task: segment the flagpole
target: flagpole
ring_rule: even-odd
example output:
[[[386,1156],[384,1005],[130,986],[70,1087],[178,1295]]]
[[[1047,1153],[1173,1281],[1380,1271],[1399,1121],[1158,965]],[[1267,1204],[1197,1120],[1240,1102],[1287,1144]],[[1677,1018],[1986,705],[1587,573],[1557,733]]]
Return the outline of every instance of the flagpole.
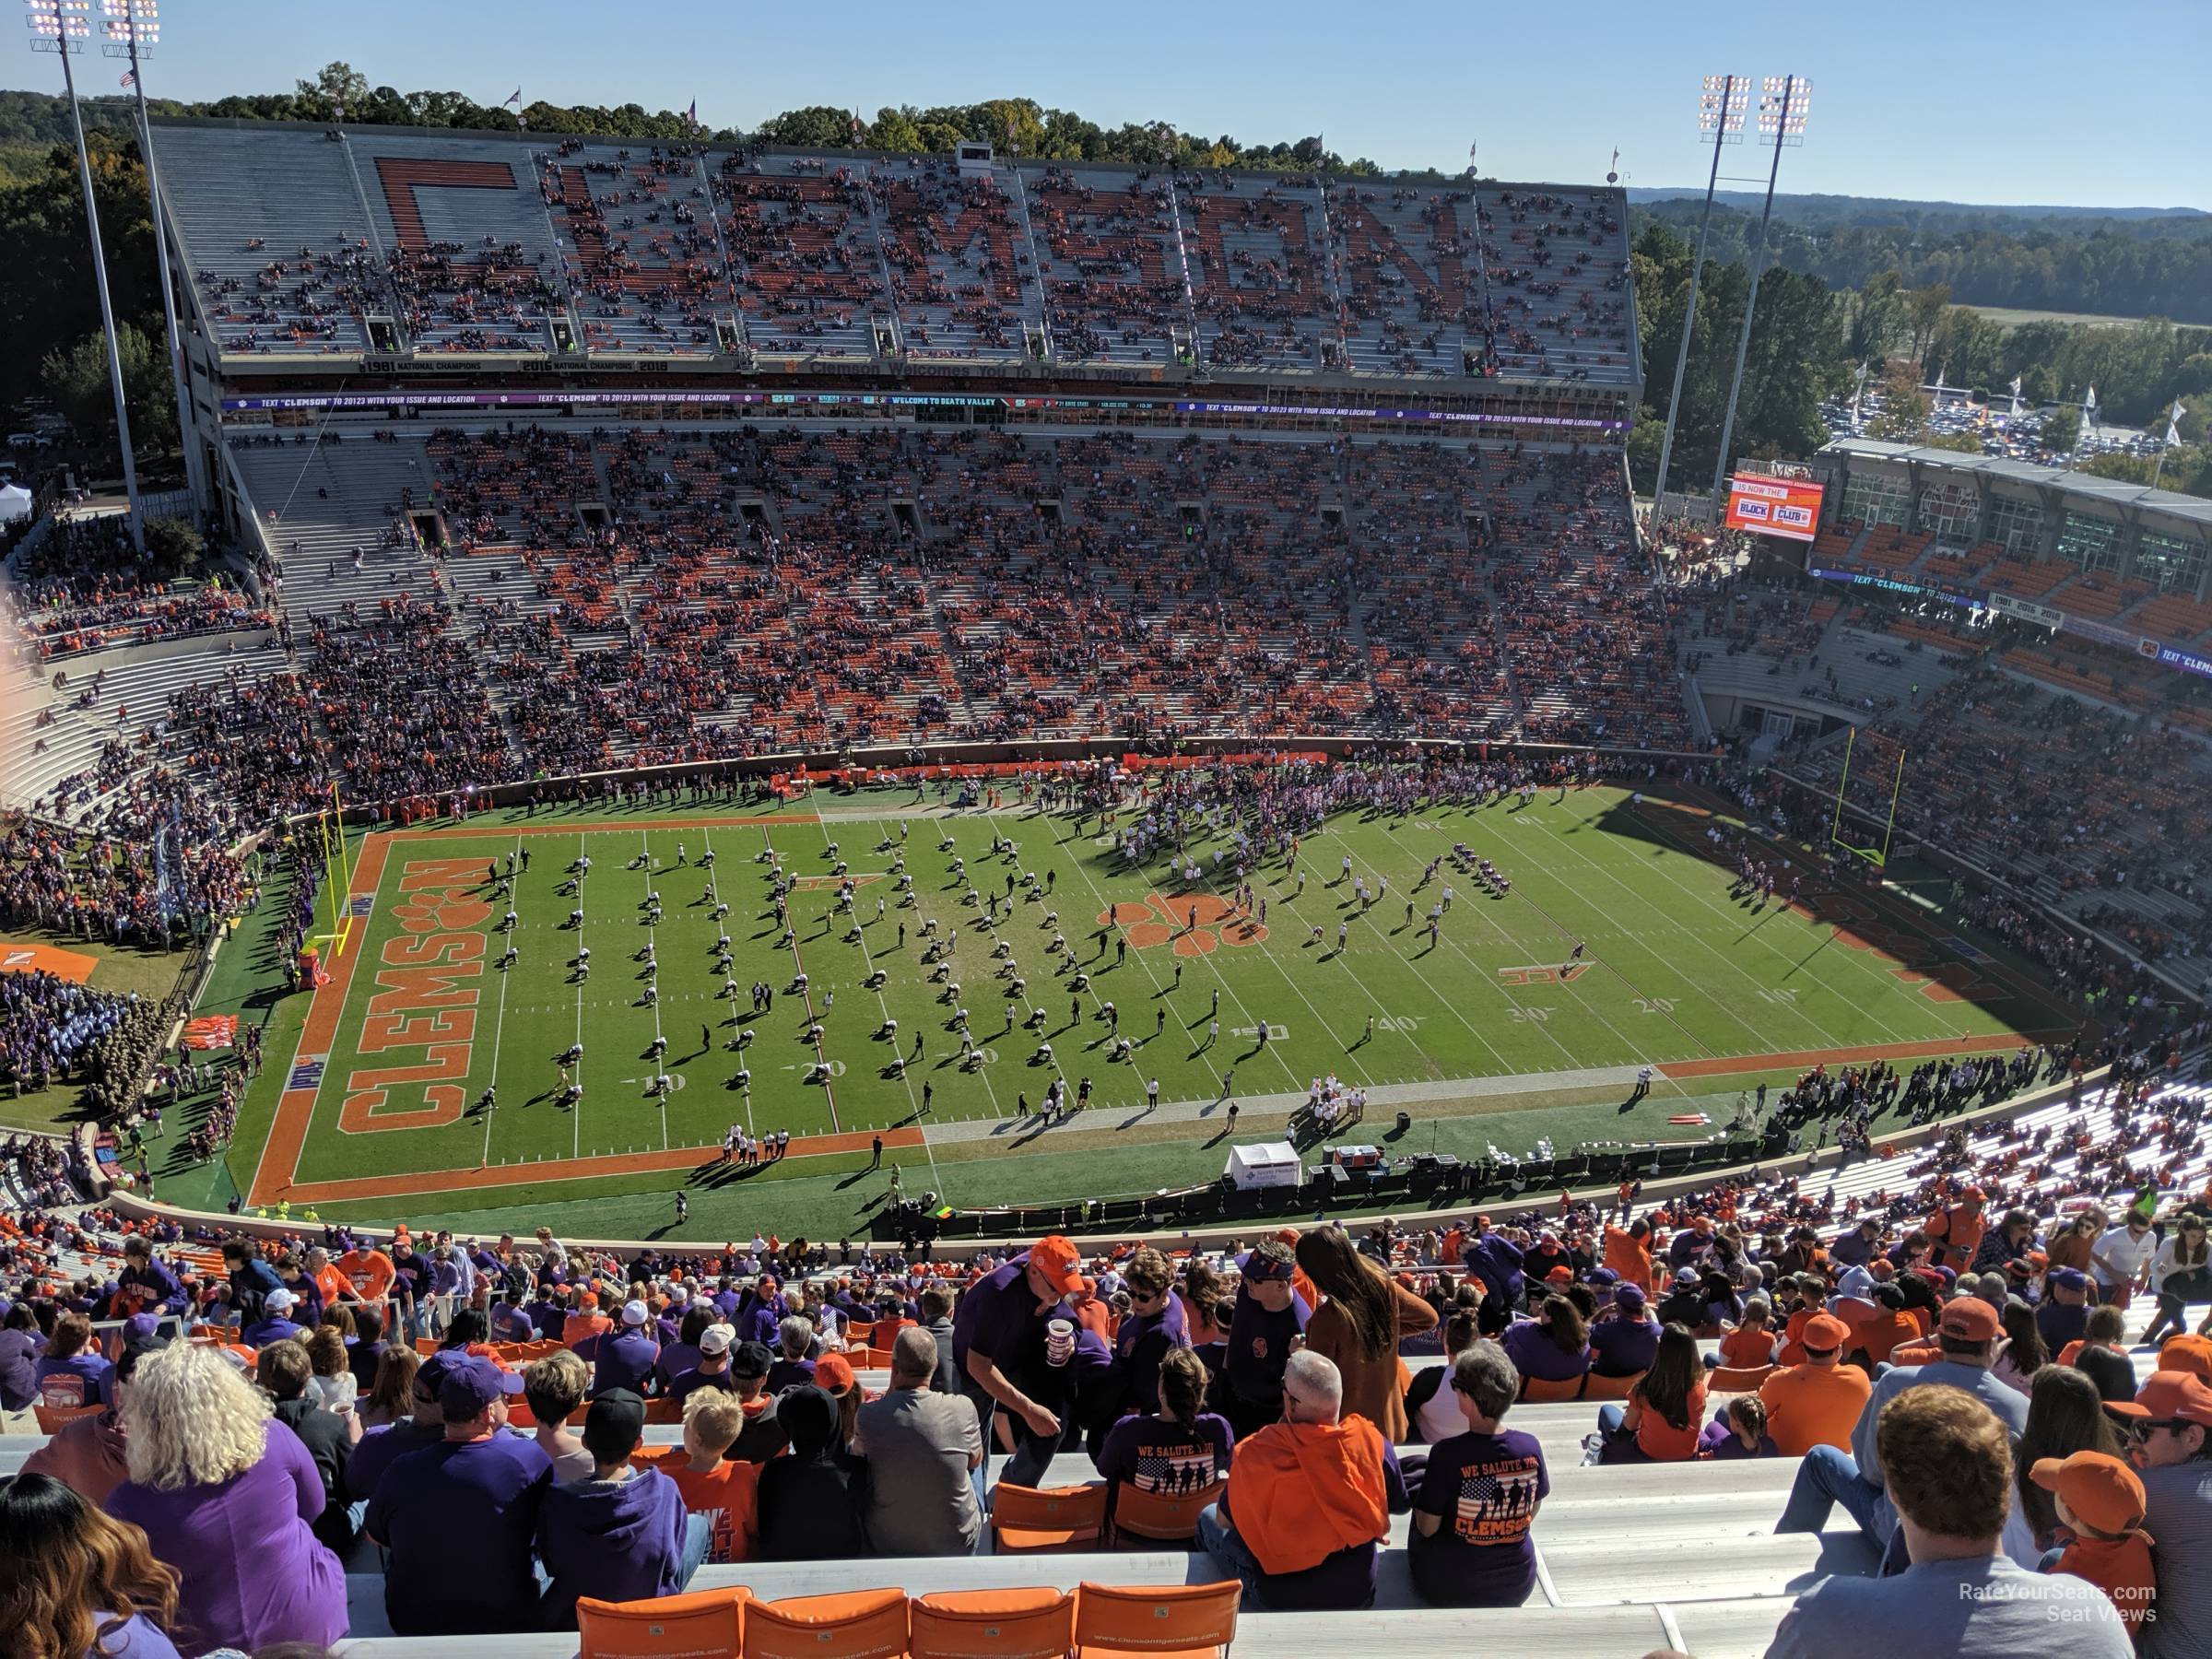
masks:
[[[2184,407],[2183,401],[2178,397],[2170,413],[2169,423],[2166,435],[2154,467],[2154,475],[2151,482],[2153,488],[2159,486],[2164,463],[2168,453],[2179,441],[2178,422]]]

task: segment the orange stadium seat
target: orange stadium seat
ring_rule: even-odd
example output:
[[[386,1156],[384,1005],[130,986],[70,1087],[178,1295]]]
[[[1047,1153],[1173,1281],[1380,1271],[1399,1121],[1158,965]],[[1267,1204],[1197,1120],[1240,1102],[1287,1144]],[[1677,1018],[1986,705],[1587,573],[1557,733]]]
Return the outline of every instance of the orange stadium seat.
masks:
[[[746,1659],[893,1659],[907,1653],[909,1604],[902,1589],[886,1588],[751,1603],[744,1610],[743,1653]]]
[[[1033,1488],[1001,1481],[993,1488],[992,1521],[996,1554],[1077,1551],[1096,1544],[1103,1533],[1109,1488],[1100,1483],[1049,1488]]]
[[[1166,1587],[1112,1587],[1084,1582],[1077,1591],[1076,1649],[1079,1659],[1124,1659],[1135,1655],[1150,1655],[1154,1659],[1218,1659],[1234,1639],[1242,1591],[1241,1583],[1230,1581],[1218,1583]]]
[[[1064,1659],[1075,1644],[1076,1595],[1054,1588],[1034,1588],[927,1594],[911,1600],[909,1606],[909,1659]]]
[[[582,1596],[577,1603],[581,1659],[740,1659],[745,1612],[751,1593],[741,1586],[617,1604]]]

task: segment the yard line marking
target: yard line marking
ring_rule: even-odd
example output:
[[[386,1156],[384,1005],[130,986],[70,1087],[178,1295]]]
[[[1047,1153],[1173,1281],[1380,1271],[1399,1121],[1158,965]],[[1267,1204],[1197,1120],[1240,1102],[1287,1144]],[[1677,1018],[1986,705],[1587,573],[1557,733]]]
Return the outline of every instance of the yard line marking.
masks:
[[[1091,876],[1085,863],[1085,855],[1081,851],[1071,848],[1070,855],[1080,876],[1085,881],[1094,899],[1099,900],[1102,908],[1112,908],[1104,893]],[[1298,1087],[1299,1079],[1284,1059],[1277,1045],[1270,1043],[1267,1048],[1267,1053],[1283,1070],[1294,1087]],[[1202,1062],[1218,1085],[1222,1075],[1215,1067],[1211,1049],[1201,1049]],[[1135,953],[1148,981],[1158,989],[1160,982],[1150,968],[1141,950]],[[1241,999],[1230,990],[1230,1001],[1246,1015],[1247,1019],[1256,1023],[1256,1017],[1253,1017]],[[1225,989],[1229,983],[1218,968],[1211,963],[1210,957],[1200,958],[1206,962]],[[1093,984],[1092,991],[1094,1001],[1103,1001]],[[1001,815],[996,809],[987,815],[994,821]],[[1317,1023],[1321,1020],[1318,1011],[1314,1010]],[[1313,1006],[1308,1001],[1309,1010]],[[1093,929],[1098,925],[1094,923]]]
[[[581,1157],[580,1126],[584,1092],[582,1087],[584,1064],[589,1055],[580,1053],[576,1071],[576,1081],[579,1092],[571,1112],[572,1134],[572,1158]],[[577,978],[575,1042],[581,1051],[582,1039],[585,976]],[[589,877],[581,875],[576,886],[576,908],[581,911],[585,905],[584,894]],[[587,837],[579,832],[579,860],[586,856]],[[582,939],[582,924],[581,921],[576,931],[579,946]]]
[[[1530,816],[1527,820],[1560,847],[1657,915],[1666,917],[1668,913],[1648,897],[1570,843],[1540,818]],[[1683,929],[1698,947],[1715,958],[1758,990],[1766,990],[1742,963],[1712,944],[1700,929]],[[1848,1003],[1859,1013],[1894,1040],[1900,1039],[1900,1033],[1887,1022],[1862,1008],[1830,981],[1823,981],[1824,985]],[[1818,1021],[1793,1003],[1782,1005],[1821,1037],[1832,1040],[1832,1034]],[[1710,908],[1710,900],[1697,888],[1686,886],[1664,869],[1657,874],[1698,902]],[[1733,1021],[1757,1038],[1760,1033],[1715,997],[1715,1005]],[[1771,945],[1767,949],[1775,954],[1781,954]],[[1620,976],[1626,983],[1626,975]]]
[[[1420,968],[1417,954],[1400,952],[1399,959],[1434,999],[1455,1018],[1499,1061],[1502,1075],[1512,1075],[1515,1068],[1510,1065],[1455,1002],[1441,993]],[[1571,1069],[1577,1065],[1579,1057],[1540,1019],[1528,1022],[1559,1051]],[[1510,1009],[1520,1011],[1524,1006],[1490,974],[1484,971],[1474,976],[1487,988],[1501,996]],[[1495,923],[1491,924],[1509,943],[1521,949],[1520,942]],[[1311,839],[1317,841],[1335,827],[1326,825]],[[1469,905],[1469,913],[1481,916],[1480,907]],[[1454,944],[1454,947],[1463,958],[1466,953]],[[1406,890],[1409,895],[1413,888],[1409,886]]]
[[[702,823],[701,833],[706,853],[715,860],[709,867],[709,891],[716,906],[721,904],[718,881],[719,859],[713,853],[711,832]],[[753,1114],[749,1083],[740,1087],[747,1138],[757,1139],[757,1129]],[[730,1022],[735,1030],[743,1030],[735,1012],[734,998],[725,998],[730,1006]],[[750,1072],[746,1061],[750,1057],[749,1050],[739,1050],[738,1068]],[[718,935],[727,929],[718,923]],[[728,1131],[725,1125],[724,1141],[726,1147]]]
[[[494,1042],[490,1067],[491,1087],[496,1090],[508,982],[519,962],[519,956],[514,963],[500,971],[499,998],[495,1014]],[[497,1111],[495,1095],[495,1104],[485,1112],[485,1137],[480,1167],[488,1167],[493,1125]],[[513,908],[512,879],[510,876],[510,910]],[[510,946],[514,942],[511,932],[507,936]],[[518,835],[515,845],[518,850],[521,843]]]
[[[865,971],[863,980],[873,977],[875,971],[856,899],[852,914]],[[900,1080],[909,1098],[911,1123],[921,1128],[922,1109],[906,1065],[900,1065]],[[931,1187],[950,1203],[948,1188],[942,1182],[930,1147],[926,1129],[923,1130],[923,1144],[931,1171]],[[995,1116],[1000,1116],[994,1089],[990,1087],[987,1065],[978,1067]],[[881,985],[875,992],[882,1021],[889,1020],[888,1006]],[[820,826],[826,847],[831,841],[826,822]],[[894,1057],[898,1057],[898,1044],[895,1038],[890,1046]],[[888,840],[888,832],[879,833],[878,841]],[[835,914],[833,899],[832,919]]]
[[[1895,1028],[1863,1007],[1839,986],[1832,976],[1824,982],[1835,994],[1863,1018],[1888,1033],[1892,1040],[1903,1041]],[[1899,984],[1876,962],[1864,960],[1865,953],[1852,949],[1843,959],[1876,976],[1878,984],[1884,991],[1894,991]],[[1730,917],[1730,912],[1718,906],[1698,890],[1677,880],[1670,872],[1662,869],[1657,872],[1679,889],[1689,893],[1706,908],[1724,917]],[[1684,848],[1669,825],[1647,815],[1646,818],[1683,856],[1699,857],[1694,849]],[[1928,1014],[1932,1021],[1946,1028],[1953,1037],[1970,1034],[1943,1017],[1940,1004],[1929,1002]],[[1824,927],[1830,938],[1842,930],[1839,924],[1815,923],[1816,926]],[[1779,959],[1787,959],[1778,945],[1767,944],[1768,952]],[[1885,951],[1871,954],[1900,966],[1905,966]],[[1822,1035],[1833,1041],[1832,1034],[1818,1022],[1808,1020]],[[1739,968],[1747,979],[1752,976]],[[1817,868],[1807,864],[1806,870]]]
[[[833,1134],[841,1132],[834,1097],[834,1082],[821,1039],[818,1038],[813,1042],[821,1071],[821,1085],[831,1119]],[[806,972],[799,947],[797,929],[787,921],[786,929],[791,936],[791,949],[796,973]],[[811,981],[802,994],[806,1009],[810,1027],[818,1025],[811,997]],[[768,828],[762,827],[763,841],[773,853],[773,842]]]
[[[648,961],[653,964],[656,971],[651,984],[653,994],[652,1005],[655,1030],[655,1041],[659,1053],[655,1060],[655,1077],[665,1073],[667,1062],[665,1035],[660,1019],[657,981],[657,929],[650,919],[653,910],[648,907]],[[643,872],[648,896],[654,892],[653,862],[647,831],[641,826],[641,851],[644,860]],[[667,1094],[656,1091],[665,1152],[670,1145],[667,1117]]]

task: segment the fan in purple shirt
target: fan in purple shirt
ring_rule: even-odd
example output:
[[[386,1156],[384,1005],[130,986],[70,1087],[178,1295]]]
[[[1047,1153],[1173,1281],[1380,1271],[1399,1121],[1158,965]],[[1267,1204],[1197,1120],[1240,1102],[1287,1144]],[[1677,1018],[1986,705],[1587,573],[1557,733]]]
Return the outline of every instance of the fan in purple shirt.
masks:
[[[325,1504],[324,1486],[312,1455],[290,1428],[270,1419],[270,1404],[218,1348],[174,1343],[138,1362],[123,1412],[131,1477],[112,1493],[105,1507],[113,1518],[142,1527],[155,1554],[180,1575],[177,1630],[184,1652],[197,1654],[226,1644],[250,1651],[287,1641],[325,1648],[342,1638],[347,1627],[344,1570],[311,1529]]]

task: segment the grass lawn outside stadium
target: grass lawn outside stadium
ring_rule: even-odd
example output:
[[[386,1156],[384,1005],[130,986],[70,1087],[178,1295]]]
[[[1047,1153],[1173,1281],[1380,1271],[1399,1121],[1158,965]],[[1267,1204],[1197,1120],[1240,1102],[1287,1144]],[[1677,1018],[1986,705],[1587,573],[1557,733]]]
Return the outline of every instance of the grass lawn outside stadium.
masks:
[[[1132,1195],[1212,1180],[1227,1161],[1227,1100],[1240,1105],[1235,1142],[1275,1140],[1316,1077],[1370,1090],[1367,1124],[1339,1138],[1470,1156],[1593,1140],[1703,1139],[1714,1129],[1665,1119],[1702,1111],[1719,1126],[1759,1080],[1780,1088],[1818,1060],[1987,1052],[2071,1030],[2077,1017],[2019,966],[1924,908],[1807,878],[1797,907],[1730,897],[1731,873],[1704,855],[1712,798],[1645,799],[1594,787],[1514,804],[1396,816],[1341,813],[1300,843],[1304,892],[1280,859],[1255,874],[1267,915],[1233,910],[1208,841],[1192,846],[1208,879],[1186,889],[1161,862],[1127,869],[1096,816],[945,810],[903,791],[812,796],[794,806],[629,811],[594,804],[362,837],[353,890],[359,920],[324,989],[279,997],[238,982],[227,1000],[266,1024],[267,1069],[251,1088],[225,1167],[157,1169],[164,1199],[215,1202],[232,1182],[252,1206],[488,1232],[545,1224],[583,1237],[861,1236],[898,1169],[907,1196],[931,1190],[961,1209]],[[791,1133],[790,1156],[750,1171],[718,1167],[725,1128]],[[947,960],[979,1056],[963,1063],[951,994],[923,959],[926,922],[959,939]],[[1462,841],[1512,882],[1503,898],[1450,865],[1417,891],[1424,867]],[[1053,1078],[1092,1081],[1090,1109],[1048,1129],[1033,1114]],[[511,939],[487,872],[526,848]],[[795,878],[788,947],[773,912],[771,852]],[[559,1105],[557,1056],[577,1042],[582,1100]],[[997,940],[1028,984],[1009,1027]],[[724,996],[716,935],[727,928],[737,999]],[[1448,880],[1454,900],[1431,947],[1425,920]],[[834,913],[840,860],[856,887],[852,913]],[[1341,873],[1345,857],[1375,893],[1363,908]],[[1629,1105],[1638,1066],[1658,1068],[1649,1098]],[[1133,1056],[1111,1060],[1110,1001]],[[1064,934],[1088,986],[1047,950]],[[592,862],[576,897],[559,891],[582,856]],[[773,1009],[751,1009],[753,982],[774,987]],[[1001,898],[994,928],[969,890]],[[1028,900],[1025,872],[1051,888]]]

